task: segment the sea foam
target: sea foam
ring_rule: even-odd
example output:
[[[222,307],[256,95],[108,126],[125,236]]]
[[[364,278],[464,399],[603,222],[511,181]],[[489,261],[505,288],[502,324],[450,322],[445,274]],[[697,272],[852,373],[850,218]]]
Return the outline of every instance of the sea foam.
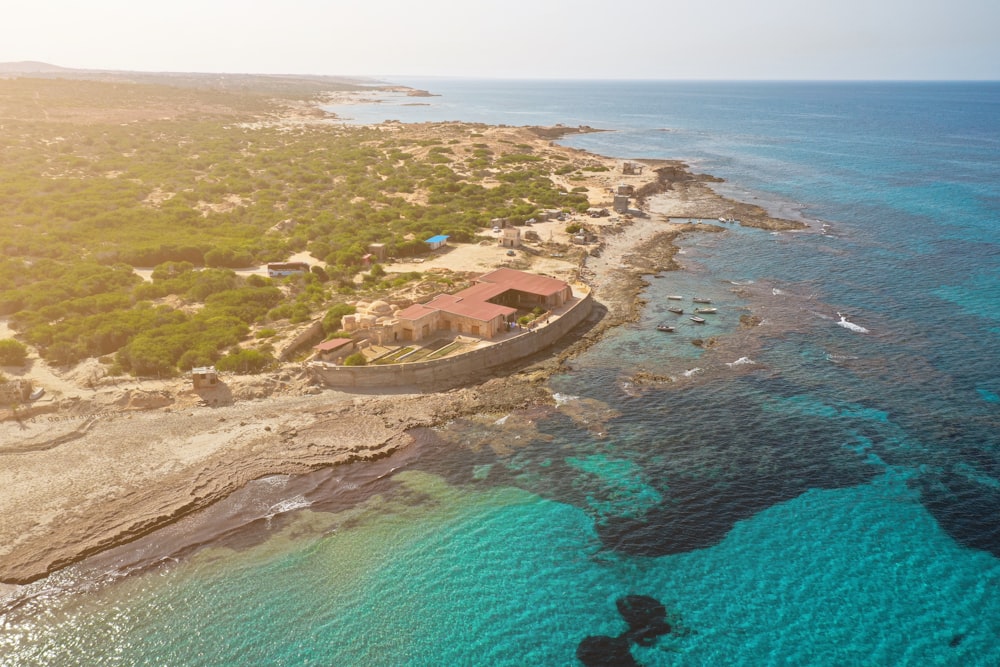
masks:
[[[869,333],[869,330],[864,327],[851,322],[847,320],[845,316],[838,312],[840,319],[837,323],[841,327],[860,333]]]

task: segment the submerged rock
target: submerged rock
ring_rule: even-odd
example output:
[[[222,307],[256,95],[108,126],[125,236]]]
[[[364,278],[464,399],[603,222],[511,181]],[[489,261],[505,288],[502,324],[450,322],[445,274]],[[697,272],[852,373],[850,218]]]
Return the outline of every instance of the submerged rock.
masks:
[[[671,632],[671,626],[666,620],[666,609],[663,604],[651,596],[635,595],[630,595],[616,600],[617,609],[629,627],[629,631],[621,636],[644,646],[650,645],[659,636]]]
[[[624,635],[616,638],[605,636],[590,636],[581,641],[577,649],[577,657],[585,667],[640,667],[630,652],[630,643]]]

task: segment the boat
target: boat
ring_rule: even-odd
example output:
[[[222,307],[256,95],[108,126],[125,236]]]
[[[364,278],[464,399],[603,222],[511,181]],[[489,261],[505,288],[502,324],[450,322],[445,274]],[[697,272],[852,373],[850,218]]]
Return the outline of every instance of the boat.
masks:
[[[711,299],[706,298],[702,297],[693,297],[692,300],[695,303],[699,303],[708,304],[712,302]]]
[[[666,309],[669,310],[667,311],[677,314],[683,314],[683,309],[678,307],[670,307]]]
[[[694,311],[695,314],[713,314],[717,313],[717,308],[713,307],[703,307],[699,308],[695,308]]]
[[[699,324],[703,324],[707,321],[705,319],[700,317],[694,316],[690,316],[689,319],[694,322]]]
[[[667,298],[669,300],[683,300],[683,296],[679,295],[668,295]]]
[[[662,323],[656,326],[658,331],[671,333],[675,331],[675,327]]]

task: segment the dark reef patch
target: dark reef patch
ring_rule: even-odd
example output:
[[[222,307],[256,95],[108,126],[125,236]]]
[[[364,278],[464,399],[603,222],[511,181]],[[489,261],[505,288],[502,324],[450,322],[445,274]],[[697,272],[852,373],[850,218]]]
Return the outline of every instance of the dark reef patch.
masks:
[[[635,660],[631,653],[630,646],[634,643],[644,646],[651,646],[658,636],[671,633],[671,625],[666,621],[667,611],[664,605],[654,598],[642,595],[628,595],[616,601],[617,609],[630,628],[617,637],[599,636],[588,636],[577,647],[577,657],[587,667],[638,667],[640,663]]]
[[[917,482],[921,495],[921,502],[942,528],[958,543],[970,548],[986,551],[1000,559],[1000,489],[979,482],[966,475],[951,471],[946,471],[939,474],[922,478]]]
[[[644,646],[652,644],[656,637],[671,632],[671,626],[666,620],[666,608],[653,597],[639,595],[630,595],[615,601],[619,612],[629,626],[629,630],[625,635],[629,640]]]
[[[580,643],[577,649],[577,657],[585,667],[640,667],[639,663],[635,660],[630,651],[630,643],[626,637],[589,636]]]

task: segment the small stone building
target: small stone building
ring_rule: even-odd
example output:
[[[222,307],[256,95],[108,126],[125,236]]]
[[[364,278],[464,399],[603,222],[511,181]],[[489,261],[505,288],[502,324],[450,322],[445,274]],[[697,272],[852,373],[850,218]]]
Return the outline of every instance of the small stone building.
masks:
[[[215,388],[219,385],[218,375],[214,365],[210,367],[202,367],[192,368],[191,374],[193,389],[195,390]]]
[[[21,379],[15,379],[0,384],[0,405],[11,404],[18,404],[27,401],[31,393],[32,384],[29,381]]]
[[[636,162],[627,161],[622,164],[622,173],[625,175],[641,175],[643,171],[643,165],[635,163]]]
[[[386,246],[382,243],[372,243],[367,246],[368,253],[374,256],[375,260],[379,262],[385,262],[387,255]]]
[[[501,247],[508,248],[516,248],[521,246],[521,232],[519,228],[515,227],[511,227],[509,228],[503,228],[499,241]]]

